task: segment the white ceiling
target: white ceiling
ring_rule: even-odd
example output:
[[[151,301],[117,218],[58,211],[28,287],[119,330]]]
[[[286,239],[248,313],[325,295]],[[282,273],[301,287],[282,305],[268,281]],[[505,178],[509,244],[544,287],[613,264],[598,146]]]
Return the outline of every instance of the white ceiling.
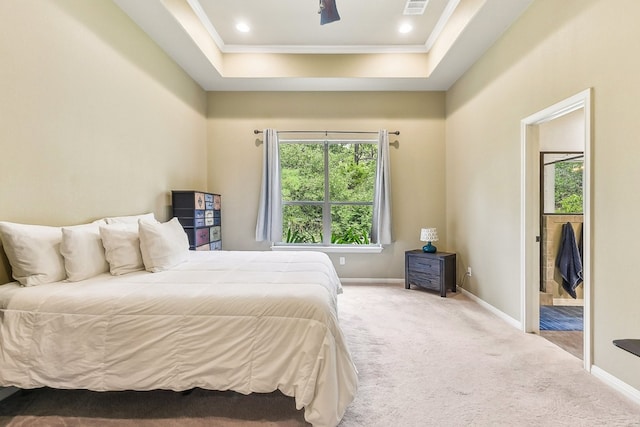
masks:
[[[341,20],[320,26],[319,0],[112,0],[204,89],[209,91],[262,90],[374,90],[446,90],[484,53],[534,0],[428,0],[424,15],[402,15],[408,0],[335,0]],[[372,55],[388,62],[389,70],[372,70],[365,59],[371,60]],[[318,76],[318,71],[304,69],[312,54],[318,70],[332,70]],[[245,22],[252,30],[242,34],[234,28],[238,22]],[[397,29],[403,23],[410,23],[414,30],[404,35]],[[282,65],[273,72],[270,67],[273,62],[289,64],[290,72]],[[404,60],[414,70],[401,70]],[[224,63],[238,63],[243,64],[234,68]]]
[[[319,0],[290,0],[266,1],[244,0],[199,0],[202,9],[220,37],[223,51],[267,50],[272,51],[306,53],[329,52],[354,52],[358,53],[385,50],[389,51],[398,50],[426,51],[426,43],[450,0],[429,0],[424,14],[408,16],[402,14],[406,0],[335,0],[341,20],[320,26]],[[241,33],[234,28],[237,22],[247,22],[253,30],[249,33]],[[414,30],[402,35],[397,29],[404,22],[412,24]]]

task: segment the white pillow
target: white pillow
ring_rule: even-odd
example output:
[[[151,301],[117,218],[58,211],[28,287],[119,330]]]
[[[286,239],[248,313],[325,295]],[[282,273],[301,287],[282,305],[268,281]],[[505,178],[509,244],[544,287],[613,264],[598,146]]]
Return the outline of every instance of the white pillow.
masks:
[[[104,218],[108,225],[109,224],[123,223],[128,224],[136,224],[137,226],[139,220],[151,222],[157,222],[153,213],[146,213],[146,214],[123,216]]]
[[[60,246],[62,239],[62,232],[60,227],[55,227],[36,225],[20,224],[8,222],[0,222],[0,234],[4,249],[12,269],[12,277],[24,286],[32,286],[65,280],[66,276],[64,265],[64,260],[60,252]]]
[[[112,275],[120,275],[144,269],[140,248],[140,244],[137,224],[129,223],[114,223],[116,224],[103,225],[98,228],[102,239],[106,259],[109,265],[109,270]]]
[[[188,237],[176,217],[165,223],[153,223],[140,220],[138,224],[139,225],[140,247],[144,264],[147,271],[156,272],[167,270],[186,261],[187,261],[189,248]]]
[[[62,242],[60,247],[60,251],[64,259],[64,263],[67,277],[69,281],[78,281],[93,277],[109,270],[109,266],[106,260],[104,248],[102,244],[99,228],[100,222],[95,223],[62,228]]]

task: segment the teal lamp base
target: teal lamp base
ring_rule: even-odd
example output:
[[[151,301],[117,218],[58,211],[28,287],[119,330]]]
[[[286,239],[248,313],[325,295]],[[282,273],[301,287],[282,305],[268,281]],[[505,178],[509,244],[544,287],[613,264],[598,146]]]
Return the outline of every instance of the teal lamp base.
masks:
[[[423,246],[422,251],[428,253],[435,253],[437,250],[436,246],[433,246],[430,241],[429,243],[428,241],[427,245]]]

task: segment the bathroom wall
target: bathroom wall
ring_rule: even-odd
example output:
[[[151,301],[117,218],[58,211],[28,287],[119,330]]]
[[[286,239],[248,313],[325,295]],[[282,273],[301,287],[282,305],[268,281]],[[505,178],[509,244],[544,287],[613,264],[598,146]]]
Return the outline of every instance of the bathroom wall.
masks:
[[[559,270],[556,266],[556,260],[562,237],[562,226],[568,222],[572,224],[577,243],[580,245],[580,235],[583,223],[583,215],[544,215],[542,221],[543,232],[542,249],[542,259],[546,261],[542,267],[541,275],[544,292],[547,298],[541,297],[541,303],[551,305],[582,305],[583,295],[583,286],[579,285],[576,289],[577,298],[573,299],[562,287],[562,277]]]

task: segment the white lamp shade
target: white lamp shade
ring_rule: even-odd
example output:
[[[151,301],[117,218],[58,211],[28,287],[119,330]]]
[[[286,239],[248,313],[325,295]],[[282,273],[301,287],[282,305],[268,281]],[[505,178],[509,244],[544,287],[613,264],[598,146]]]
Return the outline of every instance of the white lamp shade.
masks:
[[[437,229],[435,228],[422,228],[421,231],[420,240],[424,242],[433,242],[438,241]]]

